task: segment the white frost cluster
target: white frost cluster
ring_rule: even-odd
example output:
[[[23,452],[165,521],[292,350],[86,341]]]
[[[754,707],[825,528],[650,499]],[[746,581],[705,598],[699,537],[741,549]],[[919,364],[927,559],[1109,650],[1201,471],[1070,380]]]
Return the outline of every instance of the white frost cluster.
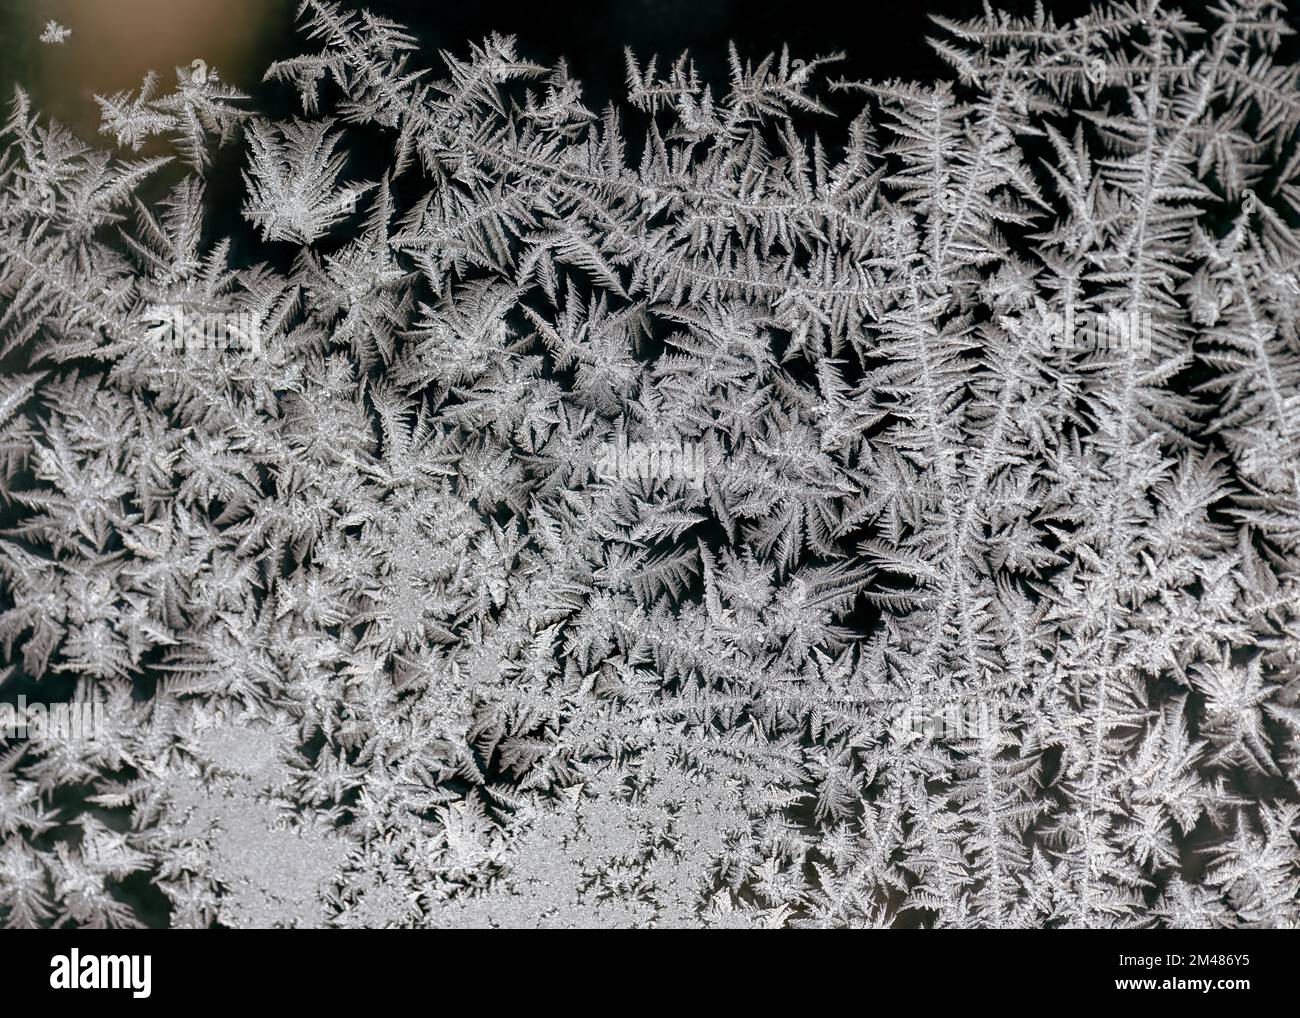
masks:
[[[1300,71],[1278,54],[1291,32],[1273,0],[1222,0],[1202,29],[1152,5],[1106,4],[1067,26],[1043,14],[938,23],[950,81],[827,82],[836,58],[731,57],[730,81],[704,81],[690,60],[627,59],[627,101],[597,114],[566,70],[522,61],[511,39],[493,36],[425,74],[415,39],[391,21],[305,0],[299,15],[312,50],[267,71],[301,98],[300,116],[272,122],[204,63],[99,101],[112,155],[35,114],[19,91],[0,141],[0,357],[0,696],[103,703],[96,739],[8,738],[0,749],[0,922],[12,926],[170,926],[1263,927],[1300,922],[1300,201]],[[218,314],[251,342],[159,342],[159,308]],[[238,207],[208,199],[213,154],[238,143],[244,166]],[[1121,321],[1127,342],[1042,341],[1071,333],[1068,321]],[[348,153],[387,145],[381,174],[353,180]],[[861,101],[861,113],[840,123],[823,103],[829,88]],[[162,134],[183,160],[136,154]]]

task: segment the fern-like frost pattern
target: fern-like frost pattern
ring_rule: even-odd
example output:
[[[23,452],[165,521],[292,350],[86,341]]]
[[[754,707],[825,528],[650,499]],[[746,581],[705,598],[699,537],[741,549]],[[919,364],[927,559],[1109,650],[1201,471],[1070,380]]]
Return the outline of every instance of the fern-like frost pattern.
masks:
[[[728,80],[704,81],[687,55],[670,63],[629,51],[625,100],[594,111],[565,67],[530,64],[510,37],[493,36],[429,69],[403,26],[321,0],[298,10],[305,54],[273,63],[259,88],[240,91],[201,61],[99,101],[103,133],[92,145],[14,96],[0,147],[0,652],[0,921],[9,926],[1294,927],[1300,919],[1300,97],[1284,7],[1269,0],[1223,0],[1200,22],[1147,2],[1104,4],[1076,22],[999,14],[934,26],[948,79],[927,84],[837,78],[837,55],[731,55]],[[101,704],[93,733],[19,723],[22,700]],[[232,208],[205,198],[232,147],[242,171]],[[259,113],[258,89],[292,98],[292,116]]]

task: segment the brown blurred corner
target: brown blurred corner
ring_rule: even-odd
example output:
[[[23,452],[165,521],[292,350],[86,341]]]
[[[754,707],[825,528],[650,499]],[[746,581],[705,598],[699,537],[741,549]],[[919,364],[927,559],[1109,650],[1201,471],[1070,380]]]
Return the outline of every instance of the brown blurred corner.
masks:
[[[197,58],[220,70],[222,79],[245,90],[261,78],[267,36],[281,36],[293,22],[294,6],[289,0],[24,0],[7,11],[5,51],[19,51],[30,73],[21,73],[17,83],[33,93],[38,109],[76,128],[84,138],[98,129],[98,108],[92,96],[137,88],[150,68],[160,74],[160,89],[166,91],[175,84],[175,66],[189,67]],[[61,44],[47,45],[38,41],[43,26],[51,19],[71,30],[71,36]]]

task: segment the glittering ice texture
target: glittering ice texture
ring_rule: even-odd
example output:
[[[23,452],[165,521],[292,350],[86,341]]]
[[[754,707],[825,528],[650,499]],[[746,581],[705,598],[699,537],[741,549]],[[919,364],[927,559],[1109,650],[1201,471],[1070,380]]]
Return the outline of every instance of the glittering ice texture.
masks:
[[[0,148],[0,636],[6,689],[104,701],[106,728],[95,739],[9,738],[0,754],[0,921],[11,926],[1133,926],[1295,926],[1300,710],[1300,237],[1299,95],[1280,3],[1226,0],[1199,26],[1145,5],[1105,4],[1075,23],[1001,16],[934,26],[947,81],[839,81],[835,55],[731,53],[730,80],[703,81],[691,63],[628,53],[626,101],[594,112],[565,68],[528,64],[502,36],[434,58],[398,24],[309,0],[298,13],[306,50],[240,90],[202,61],[100,101],[104,135],[81,141],[15,97]],[[239,152],[242,180],[212,187],[222,145]],[[258,112],[267,87],[300,104],[286,119]]]

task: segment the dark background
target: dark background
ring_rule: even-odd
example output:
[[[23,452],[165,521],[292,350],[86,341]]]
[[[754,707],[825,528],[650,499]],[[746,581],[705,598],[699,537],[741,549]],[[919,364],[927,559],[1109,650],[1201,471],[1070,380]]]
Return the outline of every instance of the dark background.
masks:
[[[437,47],[457,47],[494,31],[518,35],[522,54],[544,64],[565,56],[573,76],[582,81],[588,107],[596,109],[621,95],[625,79],[624,47],[631,47],[641,61],[658,52],[660,68],[689,48],[702,75],[726,90],[728,41],[735,41],[742,57],[757,60],[787,43],[793,56],[805,59],[842,50],[847,58],[830,73],[851,78],[891,78],[928,81],[942,74],[945,67],[925,41],[934,31],[931,12],[959,20],[979,17],[983,4],[969,0],[932,0],[925,2],[858,0],[583,0],[555,4],[520,0],[456,3],[422,0],[381,0],[360,6],[409,25],[420,38]],[[1089,10],[1087,2],[1046,3],[1058,22],[1072,19]],[[1022,15],[1032,15],[1033,3],[1013,1],[995,6]]]
[[[788,43],[793,57],[807,58],[842,50],[847,58],[833,74],[853,78],[932,80],[946,69],[925,41],[934,29],[930,13],[961,19],[979,17],[982,5],[974,0],[878,3],[868,0],[575,0],[555,4],[544,0],[368,0],[344,0],[343,7],[364,9],[407,25],[427,51],[414,63],[440,72],[439,48],[465,55],[469,44],[494,31],[518,36],[521,56],[547,65],[565,57],[573,77],[582,80],[586,104],[595,111],[622,95],[625,78],[624,47],[630,47],[642,61],[657,52],[661,67],[689,48],[702,75],[725,92],[728,42],[735,41],[742,57],[756,60]],[[0,0],[0,93],[7,102],[16,83],[32,93],[38,109],[94,132],[98,113],[91,94],[136,88],[147,69],[158,70],[169,85],[171,68],[201,57],[223,69],[225,79],[252,93],[268,61],[311,48],[293,30],[296,0]],[[50,18],[73,30],[68,42],[51,46],[38,43],[41,27]],[[1045,4],[1059,24],[1088,11],[1086,1]],[[1033,2],[998,0],[996,8],[1025,16],[1033,14]]]

